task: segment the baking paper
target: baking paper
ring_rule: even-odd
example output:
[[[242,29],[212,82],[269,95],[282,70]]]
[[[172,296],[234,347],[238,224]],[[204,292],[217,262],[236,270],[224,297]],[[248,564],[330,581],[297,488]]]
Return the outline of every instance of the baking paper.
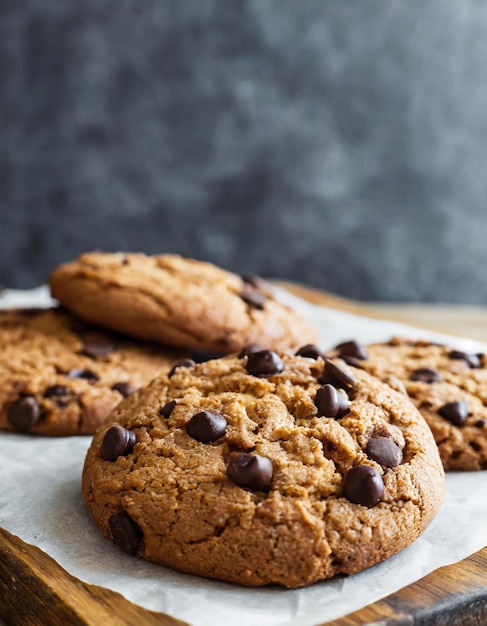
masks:
[[[445,499],[436,518],[421,537],[399,554],[357,575],[320,582],[300,591],[275,588],[247,588],[179,573],[126,554],[102,535],[91,521],[80,492],[80,477],[85,454],[90,444],[90,437],[49,438],[2,433],[0,437],[1,451],[0,476],[0,526],[46,552],[71,574],[88,583],[104,586],[120,593],[130,600],[151,610],[163,612],[195,626],[291,626],[311,626],[341,617],[402,588],[441,566],[456,562],[487,545],[486,472],[452,473],[447,474]],[[365,342],[386,340],[394,335],[443,341],[466,352],[487,351],[487,345],[473,340],[460,339],[384,320],[372,319],[310,304],[282,290],[276,290],[278,297],[309,317],[321,331],[321,348],[327,349],[340,341],[355,339]],[[49,305],[50,301],[45,287],[29,292],[4,291],[0,300],[1,307]]]

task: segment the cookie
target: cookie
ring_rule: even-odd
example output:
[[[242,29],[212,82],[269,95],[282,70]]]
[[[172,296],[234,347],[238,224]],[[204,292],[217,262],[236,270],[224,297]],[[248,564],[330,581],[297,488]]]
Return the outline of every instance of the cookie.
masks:
[[[173,350],[130,342],[120,337],[86,325],[70,315],[57,309],[0,310],[0,429],[42,435],[68,435],[93,434],[111,411],[122,399],[163,371],[167,371],[182,354]]]
[[[250,586],[277,584],[293,589],[339,574],[354,574],[398,552],[420,535],[435,515],[442,499],[445,478],[434,439],[424,420],[407,398],[363,371],[350,369],[344,363],[251,349],[238,356],[229,356],[192,366],[175,368],[170,376],[164,374],[120,404],[95,435],[84,464],[82,490],[93,519],[102,532],[127,552],[181,571]]]
[[[316,332],[303,317],[275,299],[268,284],[256,277],[241,277],[210,264],[173,255],[147,256],[140,254],[87,253],[75,261],[58,267],[49,278],[53,297],[81,318],[137,338],[160,341],[167,344],[193,349],[209,350],[224,354],[238,351],[246,344],[253,343],[280,350],[293,350],[304,343],[316,341]]]
[[[399,389],[403,388],[424,417],[432,431],[439,450],[445,470],[478,470],[487,468],[487,359],[485,354],[470,354],[453,349],[448,346],[421,340],[413,341],[400,338],[394,338],[387,343],[372,344],[364,348],[353,342],[347,342],[335,351],[351,362]]]

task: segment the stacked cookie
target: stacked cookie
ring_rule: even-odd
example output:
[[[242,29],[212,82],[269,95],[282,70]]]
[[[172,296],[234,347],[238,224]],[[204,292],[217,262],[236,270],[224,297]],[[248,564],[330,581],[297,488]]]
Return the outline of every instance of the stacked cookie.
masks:
[[[128,340],[124,337],[85,323],[60,308],[27,310],[0,310],[0,344],[2,348],[0,363],[0,429],[39,435],[59,436],[92,434],[103,422],[117,404],[137,388],[147,383],[159,373],[170,368],[175,360],[184,356],[184,352]]]
[[[2,350],[0,365],[0,429],[32,434],[57,435],[93,434],[123,397],[127,396],[162,372],[168,372],[176,361],[193,357],[197,360],[207,357],[202,351],[229,353],[250,342],[261,342],[278,349],[292,349],[298,346],[302,336],[314,341],[315,332],[301,316],[275,300],[268,286],[256,277],[241,277],[211,265],[171,255],[150,257],[140,254],[113,254],[91,253],[56,269],[50,279],[52,293],[62,304],[63,308],[9,311],[0,311],[0,339]]]
[[[364,348],[350,341],[326,356],[316,345],[317,333],[303,317],[275,299],[269,286],[258,277],[238,276],[209,264],[171,255],[89,253],[55,270],[50,279],[51,291],[64,308],[45,311],[11,311],[0,315],[0,335],[8,349],[4,361],[0,427],[21,432],[45,434],[95,433],[83,469],[82,490],[92,517],[102,532],[127,552],[182,571],[247,585],[277,584],[296,588],[339,574],[354,574],[395,554],[419,536],[437,512],[443,496],[444,471],[432,433],[419,411],[429,402],[435,413],[466,413],[462,402],[468,402],[467,427],[481,428],[480,406],[462,397],[455,409],[454,388],[471,389],[471,381],[462,385],[444,374],[449,387],[432,400],[399,382],[411,369],[406,352],[398,359],[405,371],[393,367],[382,346]],[[442,355],[464,370],[469,359]],[[421,362],[416,369],[433,368]]]
[[[59,267],[50,278],[51,293],[67,308],[82,319],[139,339],[158,341],[168,345],[224,353],[231,353],[250,343],[264,343],[268,348],[284,350],[297,349],[306,338],[313,342],[317,336],[316,332],[303,317],[275,299],[268,285],[256,276],[239,276],[210,264],[167,254],[149,257],[142,254],[113,254],[91,253],[84,255],[74,262]]]

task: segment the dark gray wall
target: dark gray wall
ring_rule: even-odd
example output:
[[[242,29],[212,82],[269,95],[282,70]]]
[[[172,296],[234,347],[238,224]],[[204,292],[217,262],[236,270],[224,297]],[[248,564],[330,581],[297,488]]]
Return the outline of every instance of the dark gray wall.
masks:
[[[487,3],[482,0],[173,0],[0,0],[0,285],[26,288],[43,282],[52,267],[86,249],[139,250],[151,253],[175,251],[239,271],[292,279],[357,298],[487,303],[485,274],[487,266]]]

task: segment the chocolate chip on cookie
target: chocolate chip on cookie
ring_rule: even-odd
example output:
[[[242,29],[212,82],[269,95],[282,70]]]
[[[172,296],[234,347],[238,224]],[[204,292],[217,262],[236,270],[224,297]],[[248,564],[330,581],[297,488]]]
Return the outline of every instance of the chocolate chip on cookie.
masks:
[[[361,360],[366,360],[368,355],[366,349],[360,342],[353,340],[343,342],[334,347],[337,352],[339,357],[345,360],[345,359],[350,357],[354,359]]]
[[[173,410],[176,405],[176,401],[175,400],[171,400],[165,404],[164,405],[160,410],[159,414],[165,418],[169,418]]]
[[[390,468],[395,467],[401,464],[403,460],[403,453],[401,449],[392,439],[385,437],[372,437],[368,442],[365,450],[368,456],[381,465]]]
[[[246,366],[247,371],[254,376],[265,377],[272,376],[281,373],[284,367],[282,360],[276,352],[269,350],[262,350],[264,351],[254,352],[249,354]]]
[[[136,391],[136,387],[127,382],[119,382],[112,385],[112,389],[118,391],[123,397],[127,397]]]
[[[89,357],[95,358],[105,356],[109,354],[115,350],[113,343],[109,341],[105,338],[96,337],[92,337],[85,340],[81,350],[81,353]]]
[[[68,378],[77,378],[95,382],[99,380],[99,375],[89,369],[72,369],[67,374]]]
[[[129,454],[132,450],[137,440],[135,433],[120,426],[115,425],[106,432],[101,448],[101,457],[106,460],[111,461],[115,461],[120,456]]]
[[[452,359],[463,360],[468,364],[470,368],[477,368],[481,367],[481,359],[482,355],[466,353],[466,352],[455,350],[451,350],[448,354],[449,358]]]
[[[244,284],[240,293],[242,300],[256,309],[263,310],[266,300],[266,296],[260,291],[250,284],[244,283]]]
[[[314,400],[314,402],[317,408],[317,416],[334,417],[341,418],[349,412],[349,407],[346,398],[336,388],[329,384],[325,384],[317,390]]]
[[[19,432],[28,432],[36,425],[40,418],[40,409],[37,400],[32,396],[24,396],[16,400],[8,407],[7,414],[8,421],[15,430]]]
[[[46,388],[43,394],[44,398],[49,398],[56,403],[58,407],[62,408],[67,406],[70,402],[72,398],[71,392],[69,388],[65,385],[54,384]]]
[[[176,363],[174,363],[170,371],[169,372],[168,376],[171,377],[174,375],[179,368],[193,368],[196,364],[194,360],[189,358],[179,359]]]
[[[111,516],[108,522],[112,539],[121,549],[130,554],[135,554],[142,538],[143,534],[140,528],[134,520],[125,512],[121,512]]]
[[[384,484],[381,476],[377,470],[367,465],[357,465],[349,470],[346,474],[344,480],[343,495],[351,502],[369,507],[373,506],[379,502],[384,492]]]
[[[265,292],[270,290],[270,285],[259,276],[254,274],[241,274],[241,278],[243,282],[261,291]]]
[[[303,346],[296,351],[296,355],[299,356],[316,359],[320,358],[325,359],[324,354],[322,350],[318,346],[314,344],[308,344]]]
[[[243,453],[234,457],[231,461],[228,468],[228,476],[236,485],[257,491],[268,490],[272,479],[273,469],[272,462],[269,458],[254,454],[247,454]]]
[[[456,401],[454,402],[448,402],[438,409],[438,413],[453,424],[457,426],[463,426],[466,422],[468,415],[468,405],[466,401]]]
[[[226,431],[227,423],[224,417],[218,413],[207,411],[201,411],[194,415],[188,423],[186,430],[189,436],[203,443],[207,443],[215,441],[223,436]]]
[[[329,383],[338,388],[349,389],[353,387],[356,381],[355,377],[349,372],[340,367],[329,359],[325,359],[325,365],[324,370],[318,381],[323,384]]]
[[[419,368],[411,372],[410,376],[410,380],[424,382],[430,384],[443,381],[441,375],[437,370],[425,367],[423,368]]]

